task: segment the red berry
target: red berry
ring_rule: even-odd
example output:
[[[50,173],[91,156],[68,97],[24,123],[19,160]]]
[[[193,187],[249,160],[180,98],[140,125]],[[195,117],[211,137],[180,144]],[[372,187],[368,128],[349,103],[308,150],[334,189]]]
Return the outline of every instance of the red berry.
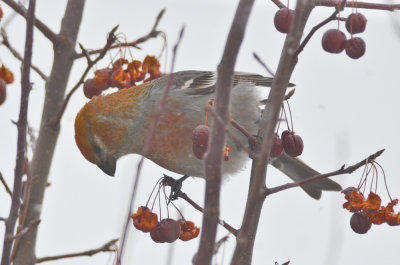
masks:
[[[359,234],[363,234],[367,233],[369,229],[370,229],[372,224],[370,220],[367,216],[362,213],[354,213],[351,218],[350,223],[350,225],[353,231]]]
[[[6,83],[1,77],[0,80],[0,104],[1,106],[4,102],[6,98]]]
[[[346,37],[344,33],[339,30],[335,29],[331,29],[327,31],[323,34],[322,41],[322,46],[325,51],[332,53],[339,53],[343,51],[345,47]]]
[[[345,26],[346,26],[347,31],[352,34],[355,34],[360,33],[365,31],[367,20],[365,16],[360,13],[353,13],[347,17]]]
[[[277,11],[274,17],[274,23],[277,30],[282,33],[288,33],[291,23],[291,22],[293,19],[294,14],[294,10],[293,10],[286,8],[281,8],[281,9]]]
[[[208,141],[210,130],[209,126],[203,125],[198,125],[192,132],[192,146],[193,152],[198,159],[203,159],[203,157],[208,147]]]
[[[95,75],[94,79],[97,85],[101,90],[105,90],[109,88],[111,85],[111,69],[103,68],[105,69],[100,69],[95,71]]]
[[[96,83],[94,79],[87,79],[84,83],[83,88],[85,96],[90,99],[94,96],[96,96],[100,95],[102,91],[101,89]]]
[[[291,130],[289,133],[285,133],[285,136],[282,132],[282,140],[284,149],[287,154],[293,157],[296,157],[302,154],[304,147],[304,145],[301,137],[293,132]]]
[[[178,221],[171,219],[167,218],[169,219],[164,219],[160,221],[156,230],[150,233],[151,237],[154,241],[158,243],[162,243],[166,242],[171,243],[178,239],[181,232],[181,229],[179,224]]]
[[[346,53],[348,56],[354,59],[357,59],[361,57],[365,54],[366,46],[364,40],[358,37],[354,37],[356,38],[352,38],[346,41],[345,47]]]
[[[283,143],[278,134],[276,134],[274,135],[273,144],[271,150],[270,156],[272,157],[276,157],[280,156],[281,153],[283,149]]]

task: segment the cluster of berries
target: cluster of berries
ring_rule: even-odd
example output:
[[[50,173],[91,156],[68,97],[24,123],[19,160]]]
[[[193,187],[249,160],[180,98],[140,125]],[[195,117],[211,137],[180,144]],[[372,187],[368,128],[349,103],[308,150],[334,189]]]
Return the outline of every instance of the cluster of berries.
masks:
[[[350,58],[357,59],[361,57],[365,54],[366,45],[363,39],[359,37],[353,37],[353,34],[361,33],[365,31],[367,21],[366,17],[360,13],[353,13],[347,17],[346,22],[346,27],[347,31],[351,34],[351,38],[347,40],[344,33],[338,29],[331,29],[325,32],[322,38],[322,46],[325,51],[332,53],[340,53],[345,49],[346,53]]]
[[[4,102],[6,98],[6,85],[9,84],[13,83],[14,79],[13,73],[7,68],[3,65],[0,68],[0,104],[1,106]]]
[[[286,130],[282,132],[281,137],[276,133],[275,133],[273,141],[273,145],[271,149],[270,157],[279,157],[284,149],[285,151],[289,156],[296,157],[302,154],[304,147],[303,141],[302,138],[293,131],[289,130]]]
[[[289,103],[289,100],[293,95],[295,91],[293,88],[285,97],[282,105],[280,119],[279,123],[277,127],[277,131],[274,136],[273,140],[273,144],[271,148],[270,157],[279,157],[284,149],[285,153],[292,157],[296,157],[301,155],[304,148],[304,144],[302,138],[297,134],[293,131],[294,125],[293,127],[293,122],[292,115]],[[279,131],[280,123],[284,115],[288,130],[284,130],[281,134],[280,138],[278,132]],[[286,113],[286,109],[284,103],[286,102],[289,112],[289,118]],[[290,119],[291,126],[289,126],[288,118]]]
[[[378,225],[383,223],[387,223],[388,225],[395,226],[400,225],[400,212],[395,214],[393,207],[398,204],[398,199],[395,199],[388,203],[386,207],[381,205],[381,198],[376,193],[370,192],[366,200],[364,196],[360,191],[360,190],[354,187],[349,187],[342,191],[345,195],[345,199],[348,201],[343,204],[343,207],[353,213],[350,222],[351,227],[354,232],[361,234],[367,233],[373,224]]]
[[[137,213],[132,214],[132,218],[135,228],[144,232],[149,232],[152,240],[157,243],[164,243],[166,242],[171,243],[177,240],[178,238],[183,241],[187,241],[197,237],[200,232],[200,228],[196,227],[193,222],[187,221],[184,219],[176,220],[169,218],[163,219],[158,222],[157,214],[150,211],[150,209],[145,206],[138,207]]]
[[[84,83],[83,88],[85,96],[89,98],[100,95],[104,91],[111,87],[121,89],[135,86],[137,82],[147,82],[157,78],[162,75],[159,69],[160,68],[160,64],[155,56],[146,56],[143,62],[137,60],[133,60],[130,62],[126,59],[122,58],[118,59],[113,63],[111,68],[105,68],[97,70],[96,69],[94,78],[87,79]]]
[[[342,192],[345,196],[346,201],[343,205],[344,208],[353,213],[350,221],[350,225],[354,232],[361,234],[366,234],[373,224],[378,225],[385,223],[391,226],[395,226],[400,225],[400,213],[395,213],[393,207],[398,204],[399,199],[392,199],[388,189],[385,173],[382,166],[377,162],[373,160],[368,160],[365,166],[364,171],[359,183],[358,187],[350,187],[343,190]],[[378,169],[380,169],[383,174],[383,178],[386,191],[390,201],[386,206],[381,206],[382,201],[380,197],[377,193],[378,187],[378,181],[379,175]],[[371,189],[368,196],[365,200],[364,192],[367,186],[370,185]],[[368,175],[373,175],[370,181],[368,181]],[[372,189],[375,185],[374,193]]]
[[[361,57],[365,54],[366,45],[363,39],[359,37],[353,37],[353,34],[361,33],[365,30],[367,21],[366,17],[360,13],[352,13],[346,20],[346,27],[347,31],[351,34],[351,38],[347,40],[344,33],[337,29],[331,29],[325,32],[322,38],[322,46],[324,50],[330,53],[341,53],[344,49],[346,53],[350,58],[357,59]],[[279,32],[284,33],[288,33],[290,25],[294,15],[294,10],[287,8],[282,8],[277,11],[274,17],[274,23],[275,27]]]

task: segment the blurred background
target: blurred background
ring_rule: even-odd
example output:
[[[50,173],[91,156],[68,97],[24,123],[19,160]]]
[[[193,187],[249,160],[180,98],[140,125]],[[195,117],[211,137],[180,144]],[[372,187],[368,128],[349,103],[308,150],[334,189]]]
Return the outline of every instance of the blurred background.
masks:
[[[328,172],[356,163],[382,148],[387,148],[378,161],[385,169],[388,185],[393,198],[400,198],[400,171],[398,160],[400,151],[399,124],[400,45],[400,13],[359,9],[368,19],[366,31],[359,35],[366,41],[367,53],[358,60],[349,59],[344,52],[338,55],[328,54],[321,49],[321,37],[326,30],[337,27],[337,22],[332,22],[317,32],[301,54],[291,81],[296,84],[296,92],[291,102],[295,131],[302,136],[306,148],[301,158],[321,172]],[[139,156],[131,155],[119,159],[115,178],[110,178],[81,155],[74,141],[74,117],[87,100],[80,89],[74,94],[62,120],[60,134],[49,177],[50,184],[45,196],[37,246],[37,257],[82,251],[98,247],[112,239],[120,237],[126,214],[129,197]],[[386,225],[373,226],[366,235],[354,234],[349,224],[351,214],[343,209],[344,195],[339,193],[324,193],[320,201],[311,200],[301,189],[290,189],[268,197],[265,202],[254,249],[253,264],[271,264],[289,261],[293,264],[380,264],[383,260],[386,265],[398,264],[398,242],[400,228]],[[166,32],[168,41],[168,57],[161,57],[162,70],[169,69],[172,48],[177,39],[181,26],[187,27],[178,52],[175,70],[215,70],[219,62],[238,1],[218,0],[187,1],[183,0],[112,1],[98,0],[87,0],[78,39],[87,49],[102,48],[108,33],[116,24],[129,42],[149,33],[159,11],[165,7],[166,12],[158,28]],[[255,2],[235,70],[269,75],[251,55],[255,51],[274,70],[277,66],[285,36],[274,29],[273,20],[277,7],[268,0]],[[7,87],[7,100],[0,108],[0,171],[12,187],[15,163],[17,127],[11,123],[18,118],[20,91],[20,63],[3,47],[0,51],[1,61],[14,72],[16,81]],[[177,241],[172,245],[154,243],[148,235],[134,229],[131,225],[123,264],[166,264],[169,248],[173,248],[170,264],[190,264],[199,244],[198,238],[189,242]],[[238,229],[242,221],[249,179],[250,161],[240,174],[228,177],[222,189],[221,218]],[[134,208],[145,204],[156,181],[165,173],[175,177],[181,177],[159,167],[146,159]],[[67,1],[38,0],[36,15],[54,31],[58,32]],[[35,131],[39,129],[44,93],[44,81],[33,71],[31,77],[33,84],[29,105],[29,124]],[[33,63],[48,75],[52,64],[52,47],[50,42],[36,29],[33,46]],[[17,15],[6,27],[11,44],[22,53],[25,40],[25,20]],[[94,256],[54,261],[47,264],[111,264],[113,254],[103,253]],[[203,204],[204,180],[191,178],[184,182],[183,191],[199,204]],[[142,43],[142,50],[131,49],[134,58],[141,60],[148,54],[159,55],[163,44],[162,38]],[[236,240],[231,236],[215,258],[214,264],[229,264]],[[305,32],[326,18],[333,12],[333,8],[318,7],[313,11]],[[183,211],[186,218],[201,226],[202,215],[180,199],[176,204]],[[357,186],[362,174],[361,169],[352,174],[334,177],[343,187]],[[86,59],[76,60],[68,86],[70,90],[79,79],[86,66]],[[290,180],[273,168],[269,168],[267,182],[268,187],[286,183]],[[4,188],[0,186],[0,216],[6,217],[9,211],[10,199]],[[385,205],[389,200],[380,177],[378,192]],[[14,12],[2,3],[6,19]],[[106,67],[111,60],[106,57],[96,68]],[[218,230],[218,238],[225,236],[227,232],[221,226]],[[4,236],[4,226],[0,224],[0,237]],[[346,17],[352,12],[349,8],[341,16]],[[339,27],[345,32],[344,22]],[[92,70],[87,77],[94,77]]]

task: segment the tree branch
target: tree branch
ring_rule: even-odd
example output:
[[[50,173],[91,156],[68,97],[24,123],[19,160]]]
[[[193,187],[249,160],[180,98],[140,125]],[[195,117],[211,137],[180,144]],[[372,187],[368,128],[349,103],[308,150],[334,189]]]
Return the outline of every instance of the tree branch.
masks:
[[[21,82],[21,91],[20,110],[17,125],[18,132],[17,145],[17,151],[15,173],[12,199],[9,216],[5,223],[5,230],[1,265],[8,265],[10,262],[10,257],[12,246],[14,239],[13,237],[15,225],[18,217],[19,209],[21,203],[20,198],[22,190],[22,184],[23,170],[25,155],[26,138],[27,130],[27,118],[29,98],[29,94],[31,89],[30,78],[30,73],[32,54],[33,32],[34,18],[36,0],[29,0],[29,8],[26,20],[26,34],[24,60],[22,65]]]
[[[186,193],[180,192],[178,193],[178,197],[182,198],[184,200],[194,207],[197,210],[204,214],[204,209],[190,198],[191,197],[188,197]],[[219,219],[218,222],[221,226],[222,226],[229,232],[235,236],[237,235],[238,231],[238,230],[234,228],[226,222],[223,220]]]
[[[259,220],[265,196],[263,195],[265,187],[265,181],[270,152],[273,142],[273,137],[281,108],[289,82],[292,73],[297,62],[297,58],[294,54],[299,45],[304,29],[307,20],[313,8],[313,1],[305,0],[298,0],[293,20],[288,33],[286,37],[280,60],[273,81],[268,99],[269,103],[263,113],[260,125],[260,129],[258,136],[263,140],[260,146],[256,147],[256,152],[259,151],[260,155],[254,159],[252,165],[250,185],[244,214],[242,224],[237,237],[237,243],[231,263],[231,265],[247,265],[251,264],[254,244]]]
[[[388,4],[372,3],[356,1],[357,2],[351,1],[347,3],[346,2],[345,7],[354,7],[364,9],[370,9],[381,10],[392,11],[399,10],[400,8],[400,4]],[[332,7],[337,6],[339,5],[339,1],[325,0],[316,0],[315,2],[315,6],[321,6]]]
[[[110,46],[109,49],[112,49],[124,47],[133,47],[138,48],[138,44],[145,42],[150,39],[152,38],[156,38],[163,31],[158,31],[157,28],[162,17],[166,10],[164,7],[159,13],[156,18],[156,20],[152,28],[149,33],[144,36],[141,37],[134,41],[127,43],[120,43],[113,45]],[[105,48],[101,49],[91,50],[87,52],[88,55],[92,55],[94,54],[101,53],[104,49]],[[85,55],[82,51],[82,53],[76,55],[74,59],[78,59],[84,57],[85,57]]]
[[[383,149],[371,155],[367,158],[362,160],[356,164],[346,167],[344,165],[339,169],[338,170],[323,174],[311,177],[297,182],[291,183],[289,183],[272,188],[265,188],[265,196],[267,196],[281,191],[284,190],[296,187],[315,181],[326,178],[338,175],[349,174],[350,174],[362,166],[373,161],[383,153],[385,149]]]
[[[215,111],[218,116],[223,120],[223,123],[214,123],[211,129],[210,150],[207,154],[205,161],[206,185],[203,221],[200,243],[195,264],[200,265],[210,264],[212,259],[216,237],[216,233],[219,216],[219,207],[221,180],[221,170],[223,158],[223,151],[226,137],[224,129],[229,122],[229,109],[233,72],[237,57],[244,35],[247,23],[255,0],[241,0],[237,8],[231,27],[220,64],[218,66],[218,72],[216,86]]]
[[[75,253],[58,255],[54,256],[50,256],[39,258],[36,259],[36,263],[40,263],[50,261],[69,258],[84,256],[92,256],[99,253],[104,252],[117,252],[118,248],[115,243],[120,239],[112,239],[101,247],[85,251]]]
[[[68,0],[63,18],[61,23],[60,36],[64,36],[65,40],[60,42],[54,46],[54,60],[49,78],[46,83],[42,117],[37,142],[29,168],[29,176],[34,176],[38,178],[32,184],[26,216],[23,226],[27,226],[32,220],[40,219],[41,211],[50,168],[55,148],[59,133],[59,128],[54,128],[52,124],[62,105],[64,99],[66,86],[72,66],[75,53],[75,45],[80,23],[82,18],[83,11],[85,0]],[[35,249],[38,230],[36,226],[32,231],[22,237],[16,249],[15,253],[14,265],[33,265],[36,259],[35,254]]]
[[[22,62],[23,62],[23,58],[16,49],[13,48],[9,42],[7,34],[3,27],[2,29],[1,27],[1,34],[3,39],[2,43],[11,53],[15,58]],[[47,81],[47,77],[39,68],[32,64],[31,67],[44,81]]]
[[[59,36],[53,32],[50,28],[46,27],[48,26],[42,22],[38,19],[35,19],[34,26],[40,30],[43,34],[46,37],[54,44],[52,45],[57,45],[61,40]],[[12,0],[3,0],[3,2],[13,9],[16,12],[22,16],[23,16],[26,20],[28,16],[28,12],[26,9],[23,5]]]

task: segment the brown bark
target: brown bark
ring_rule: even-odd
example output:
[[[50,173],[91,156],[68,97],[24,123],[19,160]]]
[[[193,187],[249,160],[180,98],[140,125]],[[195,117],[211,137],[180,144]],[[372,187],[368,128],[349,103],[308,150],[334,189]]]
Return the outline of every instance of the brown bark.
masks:
[[[64,17],[62,21],[60,33],[64,40],[54,47],[54,60],[49,80],[46,84],[46,91],[43,111],[39,134],[35,151],[30,166],[29,174],[31,178],[38,178],[32,184],[26,218],[24,224],[28,224],[33,220],[40,219],[41,212],[45,189],[54,152],[59,133],[59,128],[54,128],[52,124],[63,102],[67,83],[75,54],[74,50],[82,16],[85,0],[69,0],[66,9]],[[30,265],[34,264],[36,260],[35,253],[36,240],[38,231],[36,226],[31,232],[21,238],[17,247],[14,264],[19,265]]]

